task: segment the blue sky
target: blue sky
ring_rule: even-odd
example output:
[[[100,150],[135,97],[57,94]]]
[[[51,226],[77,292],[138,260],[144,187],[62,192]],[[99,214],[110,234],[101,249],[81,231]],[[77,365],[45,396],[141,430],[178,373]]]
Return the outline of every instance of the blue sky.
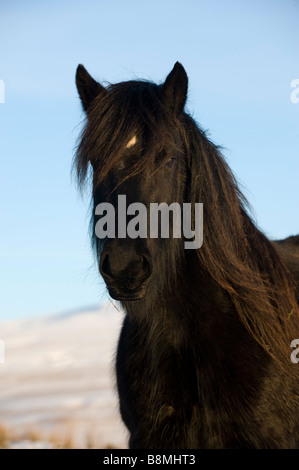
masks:
[[[56,312],[99,303],[107,298],[88,244],[89,197],[80,198],[71,175],[71,164],[83,117],[74,82],[77,64],[81,62],[96,79],[113,83],[138,77],[162,82],[178,59],[188,72],[190,86],[187,108],[204,129],[209,129],[211,140],[225,147],[224,154],[253,207],[257,223],[270,238],[280,238],[299,233],[299,105],[291,102],[291,81],[299,77],[299,0],[208,1],[194,0],[109,1],[2,0],[0,6],[0,78],[5,83],[5,103],[0,103],[0,208],[1,220],[0,243],[0,319]]]

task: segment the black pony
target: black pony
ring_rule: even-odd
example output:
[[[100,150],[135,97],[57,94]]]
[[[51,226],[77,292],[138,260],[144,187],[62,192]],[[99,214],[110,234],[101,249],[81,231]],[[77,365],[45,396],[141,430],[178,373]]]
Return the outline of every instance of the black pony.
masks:
[[[181,64],[177,62],[163,84],[159,85],[146,81],[129,81],[103,87],[90,76],[82,65],[78,66],[76,80],[78,90],[87,119],[75,160],[79,183],[83,184],[89,174],[93,180],[93,198],[94,210],[92,220],[93,239],[100,270],[112,298],[120,300],[126,312],[117,350],[116,370],[121,415],[129,431],[131,448],[293,448],[299,446],[299,365],[291,361],[291,341],[299,337],[298,281],[299,277],[298,237],[276,244],[269,241],[257,228],[248,214],[246,201],[220,151],[184,110],[187,94],[187,75]],[[117,210],[118,195],[126,195],[126,207],[137,201],[149,208],[150,203],[189,203],[193,209],[196,203],[204,203],[203,244],[199,249],[185,249],[184,237],[131,238],[116,231],[116,236],[100,239],[94,235],[94,228],[102,216],[94,213],[98,204],[110,202],[116,209],[116,226],[121,214]]]

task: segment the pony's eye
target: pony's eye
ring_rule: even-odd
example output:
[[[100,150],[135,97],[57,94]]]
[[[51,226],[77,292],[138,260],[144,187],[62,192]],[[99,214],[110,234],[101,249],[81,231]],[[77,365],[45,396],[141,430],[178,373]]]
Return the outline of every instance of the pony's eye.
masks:
[[[173,156],[169,158],[165,163],[165,167],[170,168],[171,168],[175,165],[176,161],[176,158]]]

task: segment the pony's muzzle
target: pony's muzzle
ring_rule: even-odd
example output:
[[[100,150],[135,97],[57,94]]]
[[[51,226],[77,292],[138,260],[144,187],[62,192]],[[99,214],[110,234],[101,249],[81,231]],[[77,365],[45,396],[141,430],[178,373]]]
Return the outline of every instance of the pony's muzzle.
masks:
[[[100,258],[100,272],[104,279],[110,295],[113,299],[122,301],[138,300],[144,297],[146,293],[147,287],[152,271],[150,257],[147,251],[138,252],[131,248],[120,246],[113,246],[113,244],[104,248]]]

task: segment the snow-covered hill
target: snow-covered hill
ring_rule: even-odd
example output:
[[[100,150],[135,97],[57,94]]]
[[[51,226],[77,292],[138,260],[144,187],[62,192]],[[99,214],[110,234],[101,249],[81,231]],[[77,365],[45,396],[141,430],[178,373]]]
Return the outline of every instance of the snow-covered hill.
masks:
[[[77,448],[92,447],[102,448],[109,446],[116,448],[127,448],[127,436],[119,416],[113,366],[117,341],[123,317],[122,313],[111,304],[107,304],[99,310],[96,310],[10,321],[0,323],[0,339],[5,343],[5,362],[0,364],[0,424],[13,442],[9,445],[14,447],[47,446],[72,446]]]

